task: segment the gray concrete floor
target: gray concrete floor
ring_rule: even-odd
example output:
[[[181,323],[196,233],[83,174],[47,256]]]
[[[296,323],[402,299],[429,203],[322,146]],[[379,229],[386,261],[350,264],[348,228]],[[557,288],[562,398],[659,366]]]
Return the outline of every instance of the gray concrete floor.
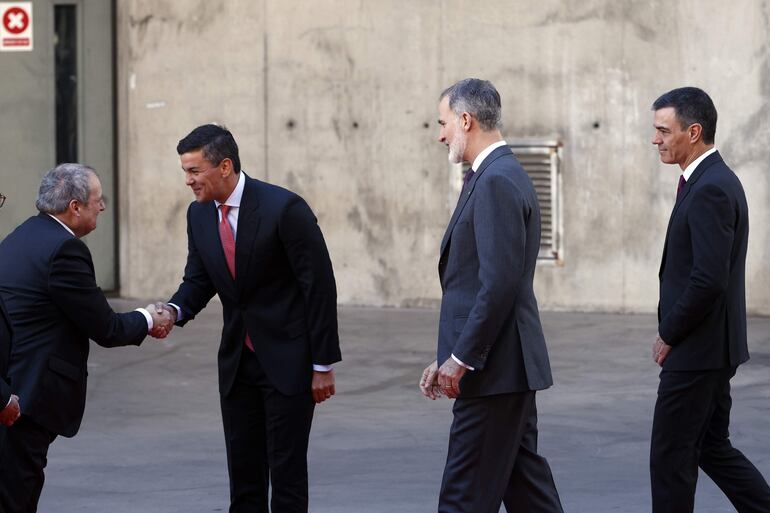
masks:
[[[162,342],[149,339],[139,348],[103,349],[95,345],[89,362],[90,376],[86,413],[80,433],[73,439],[58,438],[50,449],[46,484],[41,499],[40,512],[179,513],[228,511],[228,484],[217,391],[216,355],[221,324],[221,307],[212,303],[200,317]],[[434,357],[437,311],[341,307],[340,324],[344,361],[337,366],[338,396],[317,408],[310,449],[311,511],[315,513],[424,513],[435,511],[451,416],[449,400],[431,402],[419,394],[416,384],[423,367]],[[658,372],[649,355],[656,324],[653,316],[564,313],[542,313],[556,384],[538,395],[541,451],[550,461],[566,512],[646,512],[650,510],[648,467],[649,436]],[[749,328],[753,358],[734,378],[732,441],[747,454],[765,475],[770,477],[770,319],[750,319]],[[695,510],[710,513],[734,511],[707,477],[701,476]],[[116,308],[125,310],[142,305],[138,301],[114,300]]]

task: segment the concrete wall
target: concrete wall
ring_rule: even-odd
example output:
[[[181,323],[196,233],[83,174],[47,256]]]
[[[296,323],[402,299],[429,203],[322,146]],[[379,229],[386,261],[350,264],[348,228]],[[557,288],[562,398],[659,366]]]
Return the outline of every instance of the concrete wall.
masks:
[[[543,308],[609,311],[654,311],[657,298],[657,270],[679,170],[659,163],[651,140],[651,103],[661,92],[683,85],[697,85],[710,92],[720,113],[716,145],[745,183],[751,211],[748,302],[751,312],[770,314],[770,288],[765,270],[770,248],[767,232],[770,198],[765,170],[770,157],[770,47],[770,6],[767,1],[678,0],[624,1],[609,0],[521,2],[494,0],[483,1],[243,1],[119,0],[117,24],[119,95],[121,283],[124,296],[167,296],[178,285],[186,253],[185,210],[193,195],[185,187],[174,148],[178,140],[196,125],[213,121],[227,124],[240,144],[244,169],[252,176],[289,187],[303,195],[316,212],[330,248],[342,303],[381,305],[431,305],[440,298],[436,269],[438,246],[455,201],[457,176],[449,170],[444,147],[436,142],[437,96],[444,86],[469,75],[490,79],[501,92],[506,137],[558,136],[564,141],[563,200],[564,212],[563,265],[541,265],[536,287]]]

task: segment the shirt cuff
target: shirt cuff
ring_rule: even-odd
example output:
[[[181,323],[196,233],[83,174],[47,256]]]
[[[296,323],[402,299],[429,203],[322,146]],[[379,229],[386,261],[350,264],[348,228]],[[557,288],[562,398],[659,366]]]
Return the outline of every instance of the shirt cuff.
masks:
[[[182,321],[182,313],[181,308],[177,305],[173,303],[167,303],[168,305],[174,307],[177,313],[176,320],[176,322],[179,322],[181,319]]]
[[[451,358],[458,364],[463,367],[469,370],[474,371],[474,367],[472,367],[464,363],[460,360],[453,354],[451,354]]]
[[[137,308],[135,311],[142,313],[145,317],[147,322],[148,327],[148,331],[152,330],[154,325],[152,317],[148,311],[144,308]]]
[[[313,364],[313,370],[316,372],[328,372],[332,370],[332,366],[331,365],[327,365]]]

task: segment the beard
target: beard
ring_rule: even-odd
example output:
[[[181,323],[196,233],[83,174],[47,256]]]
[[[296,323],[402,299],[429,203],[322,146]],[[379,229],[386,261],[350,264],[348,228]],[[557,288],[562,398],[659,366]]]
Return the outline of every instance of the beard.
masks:
[[[452,140],[449,145],[448,159],[450,163],[458,164],[463,162],[463,156],[465,152],[467,144],[467,139],[465,133],[460,131]]]

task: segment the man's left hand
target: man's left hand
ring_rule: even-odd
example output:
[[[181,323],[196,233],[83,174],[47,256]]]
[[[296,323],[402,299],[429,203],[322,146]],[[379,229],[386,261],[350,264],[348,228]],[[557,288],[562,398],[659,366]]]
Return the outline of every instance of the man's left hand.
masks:
[[[21,414],[20,409],[19,401],[19,397],[12,393],[10,400],[8,404],[4,409],[0,410],[0,424],[9,427],[13,425],[17,421]]]
[[[312,395],[315,403],[320,403],[328,399],[335,394],[335,379],[333,369],[326,372],[314,371],[313,374],[311,388]]]
[[[653,360],[661,366],[662,366],[665,360],[673,347],[664,342],[658,333],[655,341],[653,345]]]
[[[441,366],[438,370],[438,383],[445,395],[449,398],[455,398],[459,396],[460,392],[460,381],[467,369],[455,362],[451,355]]]

